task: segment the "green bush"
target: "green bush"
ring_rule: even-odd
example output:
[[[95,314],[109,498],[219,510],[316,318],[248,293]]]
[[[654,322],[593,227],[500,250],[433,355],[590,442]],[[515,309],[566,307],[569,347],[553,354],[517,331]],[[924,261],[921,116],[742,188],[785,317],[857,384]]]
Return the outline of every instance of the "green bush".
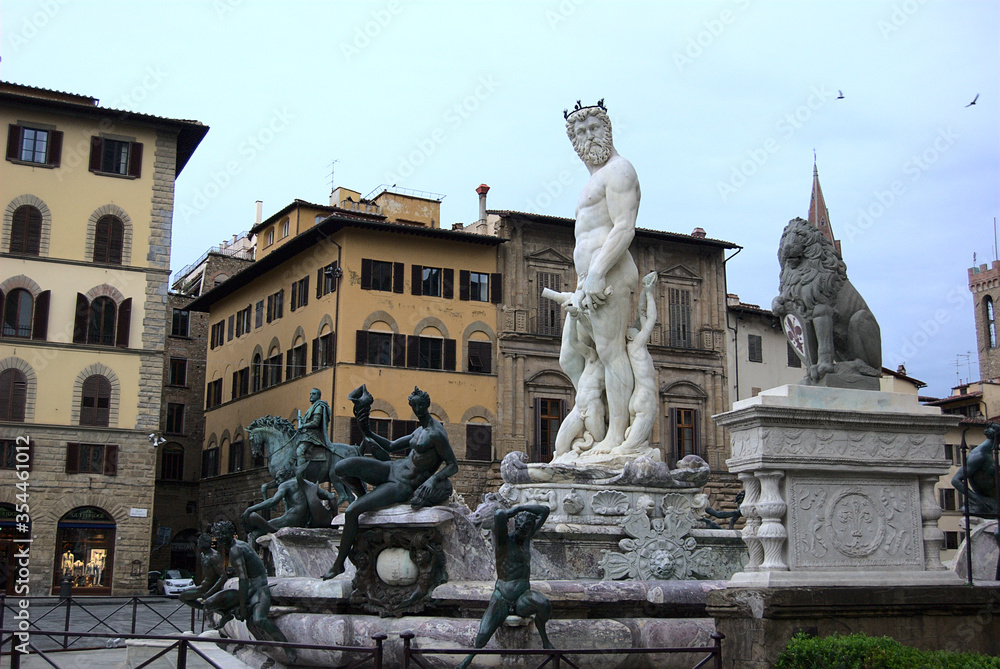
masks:
[[[846,636],[834,635],[822,638],[800,634],[793,638],[777,660],[775,669],[1000,669],[1000,658],[976,654],[941,651],[923,651],[902,645],[889,637],[872,637],[859,633]]]

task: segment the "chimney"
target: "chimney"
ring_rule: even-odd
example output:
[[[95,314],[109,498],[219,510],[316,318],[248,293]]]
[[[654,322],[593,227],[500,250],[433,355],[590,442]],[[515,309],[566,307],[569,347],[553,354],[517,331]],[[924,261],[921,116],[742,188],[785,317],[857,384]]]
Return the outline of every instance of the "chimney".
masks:
[[[256,200],[256,209],[255,220],[254,224],[255,226],[261,223],[262,219],[262,204],[263,204],[261,200]]]
[[[481,184],[476,190],[477,194],[479,194],[479,221],[485,221],[487,216],[486,211],[486,197],[490,187],[485,184]]]
[[[699,227],[695,227],[690,235],[696,238],[703,238],[707,237],[706,232],[703,228]]]

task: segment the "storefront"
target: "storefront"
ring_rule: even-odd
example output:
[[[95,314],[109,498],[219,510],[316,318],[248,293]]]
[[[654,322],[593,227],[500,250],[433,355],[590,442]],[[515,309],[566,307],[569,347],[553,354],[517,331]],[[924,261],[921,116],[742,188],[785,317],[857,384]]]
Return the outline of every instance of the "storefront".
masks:
[[[58,592],[60,582],[67,576],[73,582],[73,595],[106,595],[111,593],[116,525],[111,516],[100,508],[90,506],[75,508],[64,515],[58,522],[55,560],[53,572],[53,592]]]

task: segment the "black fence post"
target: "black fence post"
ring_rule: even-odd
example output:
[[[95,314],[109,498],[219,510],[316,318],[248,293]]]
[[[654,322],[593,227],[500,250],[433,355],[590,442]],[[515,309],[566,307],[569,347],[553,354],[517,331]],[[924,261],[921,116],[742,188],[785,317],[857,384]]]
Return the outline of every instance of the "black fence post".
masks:
[[[0,593],[0,629],[4,628],[4,620],[6,604],[6,593]]]
[[[402,669],[409,669],[410,665],[411,650],[410,645],[411,641],[416,635],[411,631],[406,631],[400,634],[400,637],[403,641],[403,665]]]
[[[714,641],[714,648],[713,655],[715,660],[714,665],[715,669],[722,669],[723,666],[722,661],[722,641],[725,637],[725,635],[717,631],[712,633],[711,637]]]
[[[15,638],[12,634],[10,642],[11,644],[11,669],[20,669],[20,657],[21,653],[15,648]]]
[[[134,596],[132,598],[132,611],[131,630],[131,634],[136,634],[137,617],[138,597]]]
[[[64,632],[68,632],[70,628],[71,610],[73,598],[70,596],[64,599],[66,610],[64,621]],[[64,634],[63,637],[63,647],[64,649],[68,647],[68,635]]]
[[[178,642],[178,654],[176,666],[176,669],[186,669],[187,640],[183,639]]]
[[[196,610],[194,606],[190,607],[190,630],[192,634],[195,634],[195,621],[196,623],[195,612]]]
[[[383,665],[383,642],[387,639],[387,635],[384,633],[378,633],[372,636],[372,638],[375,642],[375,651],[373,657],[374,665],[374,669],[382,669]]]

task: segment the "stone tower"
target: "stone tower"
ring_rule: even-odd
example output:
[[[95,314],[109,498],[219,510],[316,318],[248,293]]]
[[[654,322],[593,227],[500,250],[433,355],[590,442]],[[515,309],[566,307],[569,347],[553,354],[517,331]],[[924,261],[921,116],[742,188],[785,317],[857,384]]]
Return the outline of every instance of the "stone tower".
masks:
[[[969,287],[972,292],[980,373],[980,380],[994,380],[1000,378],[1000,340],[997,333],[997,311],[1000,298],[1000,261],[994,261],[989,269],[985,263],[968,269]]]

